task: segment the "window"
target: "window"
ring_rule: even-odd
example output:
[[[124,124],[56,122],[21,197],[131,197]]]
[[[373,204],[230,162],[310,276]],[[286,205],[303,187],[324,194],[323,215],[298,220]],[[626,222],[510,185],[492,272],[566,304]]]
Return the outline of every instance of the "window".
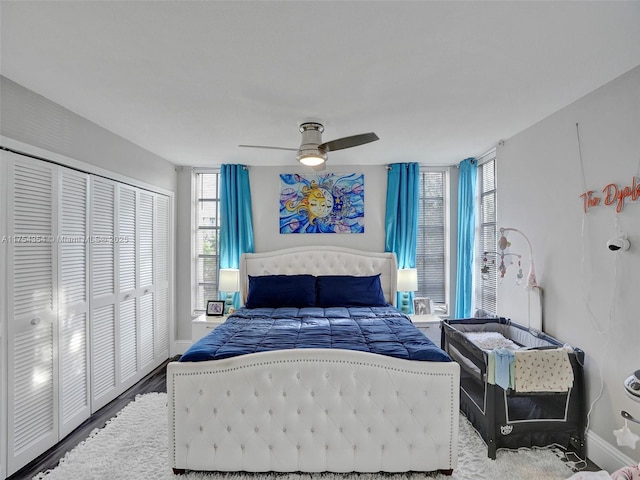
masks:
[[[447,250],[449,232],[447,219],[448,215],[448,174],[447,170],[421,169],[420,174],[416,267],[418,275],[418,290],[415,297],[428,297],[432,299],[439,314],[448,315],[448,278],[449,264]]]
[[[478,165],[478,205],[476,235],[476,244],[474,278],[474,290],[475,316],[495,316],[497,309],[497,275],[496,268],[497,262],[496,199],[495,151],[488,160]]]
[[[195,312],[204,313],[208,300],[218,300],[219,240],[220,225],[219,188],[220,175],[218,171],[195,172],[195,224],[196,228],[195,243],[195,287],[193,307]]]

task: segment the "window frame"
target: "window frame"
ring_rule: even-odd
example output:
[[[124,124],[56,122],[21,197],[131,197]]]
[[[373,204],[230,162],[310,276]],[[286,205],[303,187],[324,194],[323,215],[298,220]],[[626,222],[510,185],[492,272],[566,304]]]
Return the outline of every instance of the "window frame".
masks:
[[[220,168],[194,168],[192,171],[192,182],[191,186],[192,196],[191,208],[192,212],[191,245],[191,276],[192,286],[191,284],[192,296],[191,303],[192,315],[200,315],[206,313],[206,304],[207,300],[218,300],[218,275],[220,260],[219,242],[220,222]],[[216,252],[212,255],[200,254],[199,236],[199,231],[209,230],[218,231],[218,240],[216,243]],[[198,213],[202,201],[213,202],[217,203],[216,212],[216,224],[212,226],[201,226]],[[199,181],[200,175],[210,175],[208,174],[217,175],[216,188],[216,197],[200,197],[200,190]],[[203,271],[203,282],[200,281],[200,264],[199,260],[206,258],[215,258],[214,264],[217,265],[215,274],[211,281],[206,281],[205,276]],[[199,294],[201,285],[208,285],[212,287],[212,298],[203,298],[200,306]]]
[[[418,204],[418,237],[416,243],[416,267],[418,270],[418,290],[415,294],[415,297],[428,297],[433,299],[435,308],[435,314],[444,317],[449,317],[451,286],[451,277],[450,273],[451,263],[451,252],[450,248],[451,234],[451,195],[452,191],[451,186],[451,182],[450,167],[420,166],[420,182]],[[424,174],[437,173],[442,175],[442,224],[443,246],[442,256],[443,260],[442,273],[442,288],[444,293],[443,300],[433,298],[433,292],[429,293],[425,288],[420,279],[425,277],[424,271],[425,267],[420,265],[427,259],[428,253],[420,251],[420,238],[421,232],[426,226],[422,221],[424,216],[423,211],[423,204],[427,198],[435,198],[439,196],[422,197]]]
[[[497,171],[496,152],[494,148],[478,160],[476,230],[474,251],[473,300],[473,316],[497,316],[498,291],[497,272],[497,210],[498,206],[497,199]],[[488,278],[483,279],[482,269],[485,257],[488,270]],[[492,173],[485,175],[485,169],[492,167]],[[489,175],[492,185],[485,185]],[[489,210],[491,198],[493,205],[491,213]]]

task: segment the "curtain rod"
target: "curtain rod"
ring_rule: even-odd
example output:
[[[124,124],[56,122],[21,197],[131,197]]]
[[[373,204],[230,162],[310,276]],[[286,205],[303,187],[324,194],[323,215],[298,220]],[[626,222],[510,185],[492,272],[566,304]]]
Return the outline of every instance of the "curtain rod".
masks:
[[[452,164],[454,165],[447,165],[441,164],[437,165],[431,164],[424,164],[417,162],[415,163],[418,163],[420,167],[439,168],[458,168],[458,165]],[[388,164],[384,167],[388,170],[392,169],[391,165],[393,164]],[[393,162],[396,163],[407,163],[405,162]]]
[[[480,163],[483,158],[495,153],[498,146],[503,146],[505,143],[504,139],[499,141],[499,142],[491,147],[480,155],[473,157]],[[421,167],[442,168],[459,168],[459,164],[452,164],[448,165],[442,164],[423,164],[418,162]],[[390,170],[390,165],[387,165],[386,168]],[[402,162],[393,162],[396,163],[404,163]]]

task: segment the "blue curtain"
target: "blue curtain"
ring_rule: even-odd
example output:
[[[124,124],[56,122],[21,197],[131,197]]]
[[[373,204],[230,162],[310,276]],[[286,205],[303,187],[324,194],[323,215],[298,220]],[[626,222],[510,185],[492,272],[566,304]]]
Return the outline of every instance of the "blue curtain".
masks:
[[[477,172],[477,161],[473,158],[468,158],[459,163],[458,217],[457,260],[455,318],[469,318],[471,314],[473,273],[474,243],[475,231],[475,196]]]
[[[221,165],[220,182],[220,260],[219,268],[239,268],[240,254],[254,251],[254,240],[252,218],[251,197],[248,168],[243,165],[232,165],[225,164]],[[240,305],[240,297],[236,291],[233,300],[233,304],[237,309]],[[226,292],[220,294],[222,299],[226,297]]]
[[[385,222],[385,251],[395,253],[398,261],[398,268],[414,268],[416,261],[416,253],[418,218],[419,174],[419,163],[397,163],[389,166],[388,175]],[[397,299],[397,305],[400,310],[404,301],[408,303],[408,313],[413,313],[413,291],[406,295],[399,291]]]

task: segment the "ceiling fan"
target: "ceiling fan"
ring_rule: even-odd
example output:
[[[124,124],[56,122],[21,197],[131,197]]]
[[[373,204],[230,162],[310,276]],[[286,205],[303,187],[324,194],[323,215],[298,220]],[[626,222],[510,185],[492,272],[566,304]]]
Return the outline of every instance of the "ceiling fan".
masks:
[[[302,140],[299,148],[294,148],[252,145],[238,145],[242,147],[270,149],[297,151],[296,158],[301,164],[312,167],[315,171],[320,171],[326,169],[327,152],[349,148],[372,142],[380,138],[373,132],[344,137],[322,143],[321,135],[324,130],[324,126],[316,122],[306,122],[299,125],[299,129],[302,135]]]

